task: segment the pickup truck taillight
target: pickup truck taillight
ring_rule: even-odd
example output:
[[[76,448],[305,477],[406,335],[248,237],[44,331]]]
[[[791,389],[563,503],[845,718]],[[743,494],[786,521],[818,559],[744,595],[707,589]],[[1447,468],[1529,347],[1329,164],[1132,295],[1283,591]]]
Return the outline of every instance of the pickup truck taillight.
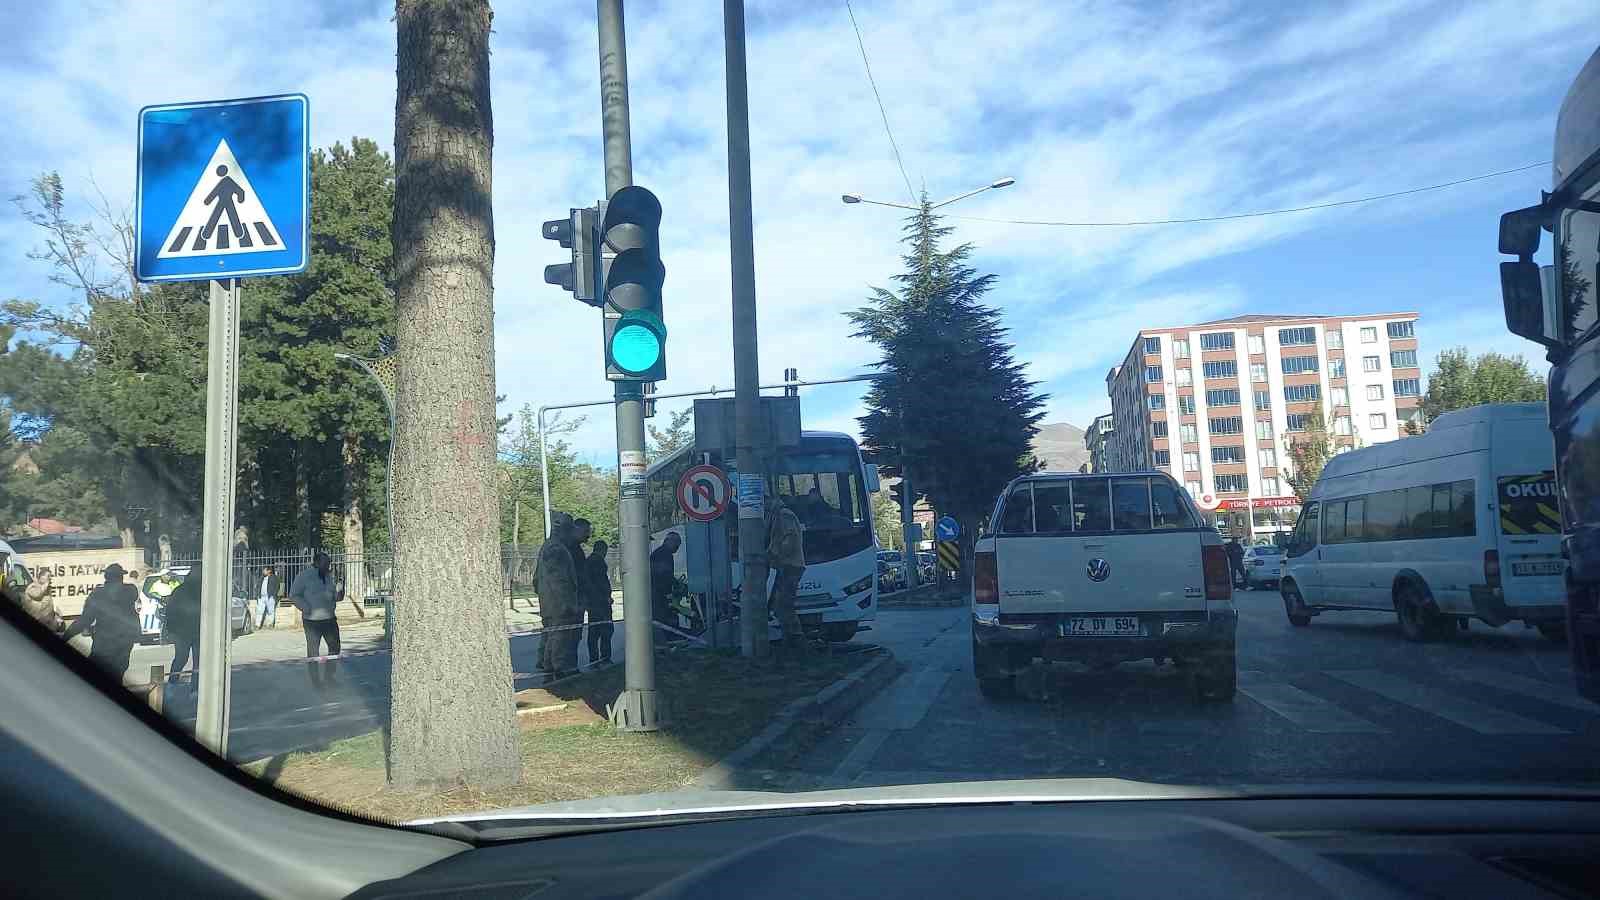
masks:
[[[1501,587],[1501,569],[1498,551],[1494,549],[1484,551],[1483,564],[1483,571],[1486,584],[1492,589],[1497,589]]]
[[[1202,556],[1205,596],[1207,601],[1225,601],[1231,599],[1232,587],[1231,568],[1225,547],[1218,545],[1204,545],[1202,549]]]
[[[974,602],[978,604],[996,604],[1000,602],[998,587],[998,577],[996,556],[993,551],[977,552],[974,559]]]

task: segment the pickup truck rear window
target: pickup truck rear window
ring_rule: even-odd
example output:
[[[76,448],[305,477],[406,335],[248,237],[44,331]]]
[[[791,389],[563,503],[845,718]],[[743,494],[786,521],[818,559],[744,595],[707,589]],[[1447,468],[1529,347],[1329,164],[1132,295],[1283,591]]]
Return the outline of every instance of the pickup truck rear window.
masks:
[[[1164,478],[1124,477],[1109,479],[1081,479],[1030,482],[1017,485],[1006,495],[999,534],[1067,534],[1077,532],[1099,533],[1194,528],[1196,522],[1176,487]]]

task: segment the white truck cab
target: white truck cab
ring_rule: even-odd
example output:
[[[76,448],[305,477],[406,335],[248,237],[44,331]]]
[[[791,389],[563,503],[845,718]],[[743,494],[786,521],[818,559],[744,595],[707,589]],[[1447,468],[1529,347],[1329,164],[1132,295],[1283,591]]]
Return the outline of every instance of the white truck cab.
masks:
[[[1204,522],[1185,491],[1164,472],[1111,475],[1033,473],[1013,480],[1002,493],[976,544],[972,603],[974,668],[982,691],[990,697],[1008,696],[1015,691],[1014,677],[1037,659],[1111,664],[1138,659],[1170,660],[1191,671],[1197,697],[1210,700],[1230,700],[1235,691],[1235,637],[1237,614],[1232,602],[1231,572],[1221,537]]]

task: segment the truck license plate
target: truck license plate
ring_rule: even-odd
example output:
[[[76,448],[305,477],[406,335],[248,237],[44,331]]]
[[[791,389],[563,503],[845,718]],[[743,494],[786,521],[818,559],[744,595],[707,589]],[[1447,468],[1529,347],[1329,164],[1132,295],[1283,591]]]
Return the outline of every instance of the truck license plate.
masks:
[[[1142,636],[1143,632],[1137,616],[1098,616],[1096,617],[1072,617],[1063,622],[1061,627],[1062,637],[1097,637]]]
[[[1564,560],[1552,560],[1550,561],[1512,562],[1512,576],[1552,576],[1564,574]]]

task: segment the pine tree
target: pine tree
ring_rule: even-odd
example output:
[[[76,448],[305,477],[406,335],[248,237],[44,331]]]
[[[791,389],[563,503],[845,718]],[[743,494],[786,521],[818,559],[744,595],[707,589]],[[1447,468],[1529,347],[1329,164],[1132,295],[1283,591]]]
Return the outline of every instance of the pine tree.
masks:
[[[866,397],[867,414],[860,419],[865,444],[889,476],[909,471],[913,490],[942,513],[953,516],[963,525],[963,542],[968,548],[976,525],[1009,479],[1037,467],[1029,452],[1046,400],[1014,357],[998,310],[981,302],[996,282],[993,274],[980,274],[968,263],[974,249],[967,243],[942,251],[940,245],[953,229],[940,224],[924,197],[921,211],[909,219],[905,232],[904,271],[894,277],[899,289],[874,288],[868,304],[846,315],[856,327],[855,335],[871,341],[882,352],[877,375]]]

